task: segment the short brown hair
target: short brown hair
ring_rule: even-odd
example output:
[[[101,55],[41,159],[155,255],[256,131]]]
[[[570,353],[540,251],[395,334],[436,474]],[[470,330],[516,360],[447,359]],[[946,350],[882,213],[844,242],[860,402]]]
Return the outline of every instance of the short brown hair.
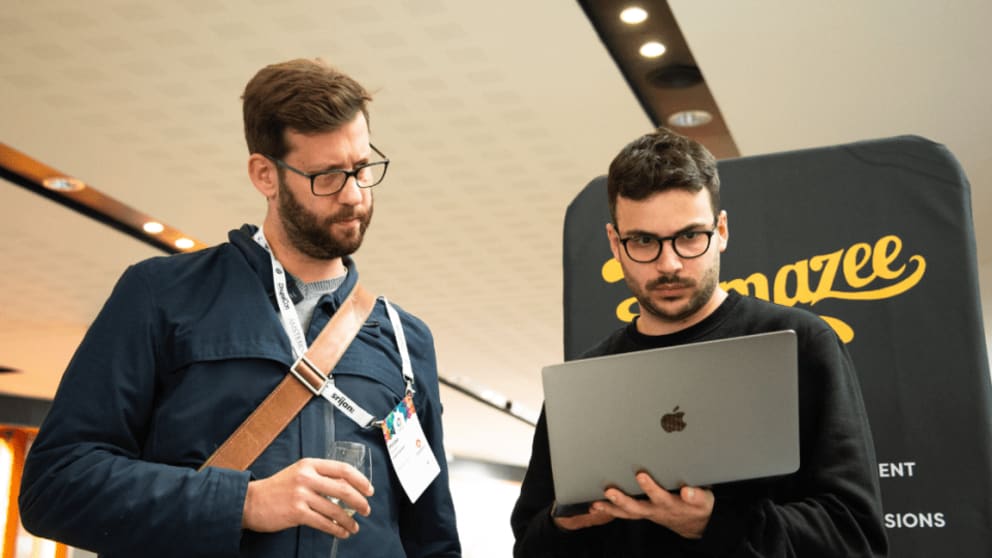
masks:
[[[693,140],[661,126],[654,132],[644,135],[625,146],[613,160],[608,170],[607,187],[611,219],[616,225],[616,203],[618,195],[633,200],[643,200],[658,192],[674,189],[682,189],[696,193],[704,188],[708,190],[715,216],[720,212],[720,182],[714,157],[705,147]]]
[[[315,133],[335,130],[352,121],[360,110],[368,118],[367,103],[373,99],[366,89],[351,77],[329,66],[321,60],[297,59],[264,67],[249,81],[242,96],[245,133],[249,153],[258,153],[281,159],[290,150],[285,140],[286,129],[302,133]]]

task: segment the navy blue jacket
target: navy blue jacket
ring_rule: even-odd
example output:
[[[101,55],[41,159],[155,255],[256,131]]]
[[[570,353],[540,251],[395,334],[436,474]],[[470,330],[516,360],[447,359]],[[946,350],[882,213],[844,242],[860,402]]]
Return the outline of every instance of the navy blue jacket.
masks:
[[[265,534],[241,530],[244,499],[250,478],[266,478],[303,457],[324,457],[326,400],[314,398],[246,472],[212,468],[196,470],[282,379],[293,360],[290,344],[280,322],[274,299],[269,255],[250,238],[256,228],[247,225],[230,233],[229,242],[195,253],[149,259],[126,270],[71,361],[25,464],[19,503],[23,524],[33,533],[108,556],[258,557],[329,556],[332,537],[306,527]],[[415,406],[442,471],[414,505],[406,497],[391,466],[380,429],[360,430],[352,421],[335,410],[336,438],[364,441],[372,450],[372,480],[375,487],[370,518],[357,517],[361,532],[340,543],[339,556],[390,557],[460,556],[442,437],[441,412],[433,337],[425,324],[399,308],[415,376]],[[381,300],[333,372],[339,389],[381,419],[403,398],[405,388],[394,333]],[[353,262],[346,257],[347,279],[337,291],[320,299],[306,336],[311,343],[359,279]]]

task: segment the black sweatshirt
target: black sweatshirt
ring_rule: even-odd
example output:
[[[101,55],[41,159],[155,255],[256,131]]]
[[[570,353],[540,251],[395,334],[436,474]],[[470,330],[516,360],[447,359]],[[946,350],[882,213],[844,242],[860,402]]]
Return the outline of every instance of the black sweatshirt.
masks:
[[[688,540],[653,522],[616,519],[606,525],[570,532],[558,529],[549,517],[554,495],[546,424],[543,410],[535,431],[530,463],[510,522],[515,536],[514,557],[649,557],[837,557],[886,556],[887,543],[882,521],[876,457],[858,380],[848,353],[831,328],[814,314],[799,309],[783,307],[732,292],[715,312],[700,323],[673,334],[649,337],[638,332],[634,323],[619,329],[583,356],[592,357],[788,329],[796,330],[798,343],[800,406],[800,469],[792,475],[715,485],[715,508],[701,540]]]

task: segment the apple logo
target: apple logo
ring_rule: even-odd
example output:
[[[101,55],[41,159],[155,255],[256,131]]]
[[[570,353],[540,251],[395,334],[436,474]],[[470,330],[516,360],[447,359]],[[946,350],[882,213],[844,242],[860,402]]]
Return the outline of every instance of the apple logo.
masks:
[[[664,414],[661,419],[661,426],[665,432],[670,432],[681,431],[686,427],[686,423],[683,418],[685,413],[683,411],[679,411],[679,406],[676,406],[671,413]]]

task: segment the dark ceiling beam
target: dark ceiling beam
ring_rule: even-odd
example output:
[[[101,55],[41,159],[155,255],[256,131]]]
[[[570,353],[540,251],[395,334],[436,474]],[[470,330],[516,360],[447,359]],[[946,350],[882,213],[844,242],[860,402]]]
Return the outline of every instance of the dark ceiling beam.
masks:
[[[718,106],[691,52],[690,48],[665,0],[643,0],[635,3],[648,12],[648,20],[631,26],[618,19],[621,10],[634,3],[615,0],[577,0],[597,34],[641,106],[654,126],[667,126],[703,144],[719,159],[738,157],[740,153]],[[713,116],[708,124],[694,127],[683,127],[670,124],[668,120],[671,115],[684,110],[705,110]],[[645,58],[639,54],[640,45],[651,40],[665,44],[666,52],[658,58]]]
[[[37,160],[5,144],[0,142],[0,178],[17,185],[145,243],[170,254],[201,249],[207,246],[172,227],[165,225],[161,233],[151,234],[142,229],[145,223],[158,220],[113,198],[82,182],[76,182],[83,187],[77,190],[55,190],[45,186],[46,180],[72,177]],[[174,243],[181,238],[190,238],[195,244],[188,250],[179,249]]]

